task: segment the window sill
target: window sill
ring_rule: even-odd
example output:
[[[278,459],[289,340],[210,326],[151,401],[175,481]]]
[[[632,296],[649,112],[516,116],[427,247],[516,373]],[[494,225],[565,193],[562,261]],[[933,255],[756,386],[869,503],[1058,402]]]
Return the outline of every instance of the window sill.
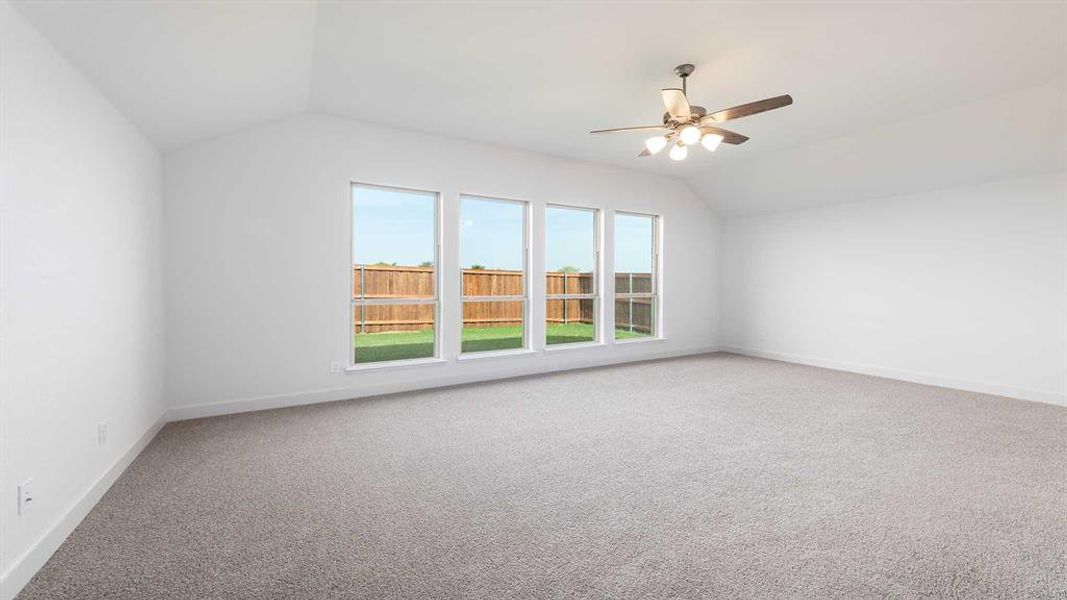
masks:
[[[400,360],[371,363],[366,363],[351,365],[345,368],[345,372],[349,373],[380,370],[384,369],[408,367],[438,365],[447,363],[447,360],[439,357]]]
[[[551,353],[570,350],[574,350],[595,348],[606,347],[606,344],[602,342],[578,342],[574,343],[560,344],[545,346],[545,353]]]
[[[642,337],[640,338],[618,339],[614,340],[614,344],[618,345],[635,344],[645,343],[650,342],[665,341],[668,339],[664,337]]]
[[[463,361],[483,359],[514,357],[535,355],[539,353],[533,349],[519,349],[479,352],[462,354],[455,359],[458,361]]]

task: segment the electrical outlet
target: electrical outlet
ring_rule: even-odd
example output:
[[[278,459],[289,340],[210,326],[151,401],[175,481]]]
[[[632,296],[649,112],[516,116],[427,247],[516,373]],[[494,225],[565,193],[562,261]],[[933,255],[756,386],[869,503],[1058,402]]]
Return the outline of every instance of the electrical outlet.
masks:
[[[108,425],[107,421],[103,421],[98,423],[98,445],[105,445],[107,441],[108,429],[107,431]]]
[[[330,372],[335,374],[340,373],[344,370],[344,365],[342,361],[333,361],[330,368]]]
[[[26,514],[32,506],[33,496],[31,482],[32,484],[32,479],[27,479],[18,485],[18,514],[21,515]]]

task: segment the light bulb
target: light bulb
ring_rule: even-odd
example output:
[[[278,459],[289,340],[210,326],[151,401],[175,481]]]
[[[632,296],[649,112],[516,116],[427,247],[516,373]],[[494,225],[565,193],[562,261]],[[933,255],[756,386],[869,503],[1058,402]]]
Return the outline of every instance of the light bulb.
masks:
[[[689,125],[684,127],[680,130],[679,135],[681,142],[686,145],[690,145],[695,144],[700,141],[701,135],[699,128]]]
[[[655,136],[647,139],[645,142],[645,146],[649,153],[655,154],[662,150],[668,143],[666,136]]]
[[[721,135],[713,133],[707,133],[701,139],[701,144],[709,151],[714,152],[725,138]]]
[[[680,143],[671,148],[669,153],[669,157],[673,160],[678,161],[684,160],[688,154],[688,150],[686,146]]]

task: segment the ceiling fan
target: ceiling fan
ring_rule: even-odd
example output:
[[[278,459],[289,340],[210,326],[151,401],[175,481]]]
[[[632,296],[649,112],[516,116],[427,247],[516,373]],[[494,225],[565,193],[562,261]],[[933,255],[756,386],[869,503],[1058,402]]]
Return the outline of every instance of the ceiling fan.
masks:
[[[688,154],[688,146],[699,143],[713,153],[721,143],[737,145],[749,140],[746,136],[717,127],[716,124],[787,106],[793,103],[791,96],[785,95],[765,99],[710,113],[703,107],[689,104],[686,94],[686,79],[696,70],[693,64],[684,64],[675,67],[674,72],[682,79],[682,87],[663,89],[662,96],[665,108],[662,125],[656,125],[595,130],[589,133],[594,134],[635,131],[657,131],[661,133],[646,140],[644,150],[637,156],[644,157],[657,153],[669,145],[673,145],[668,155],[675,161],[684,160]]]

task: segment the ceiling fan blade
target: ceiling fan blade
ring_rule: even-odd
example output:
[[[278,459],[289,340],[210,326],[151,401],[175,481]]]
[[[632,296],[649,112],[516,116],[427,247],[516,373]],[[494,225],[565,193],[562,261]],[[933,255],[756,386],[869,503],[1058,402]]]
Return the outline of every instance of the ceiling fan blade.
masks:
[[[661,125],[656,125],[652,126],[645,126],[629,127],[597,130],[593,130],[588,133],[592,134],[597,134],[617,132],[636,131],[644,131],[659,130],[666,129]]]
[[[723,143],[737,145],[741,144],[750,139],[748,137],[738,133],[723,129],[706,125],[702,125],[700,128],[702,132],[717,134],[723,136]]]
[[[684,92],[680,89],[674,88],[662,89],[662,98],[667,112],[675,121],[683,121],[688,120],[691,116],[690,106]]]
[[[646,157],[651,155],[651,152],[646,148],[645,147],[638,155],[638,157]]]
[[[758,101],[745,104],[722,110],[709,114],[702,118],[702,122],[723,122],[744,117],[779,108],[791,105],[793,101],[790,95],[784,95],[776,97],[769,98]]]

